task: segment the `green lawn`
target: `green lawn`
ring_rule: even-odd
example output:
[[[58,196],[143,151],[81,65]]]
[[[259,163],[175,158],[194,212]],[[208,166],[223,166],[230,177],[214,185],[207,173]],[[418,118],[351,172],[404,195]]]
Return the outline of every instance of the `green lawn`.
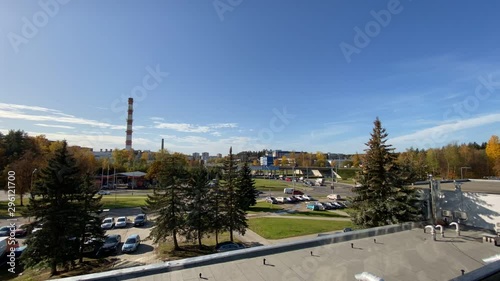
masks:
[[[146,195],[139,196],[121,195],[117,195],[115,199],[115,195],[103,195],[101,202],[103,203],[103,208],[106,209],[129,208],[145,206]],[[28,198],[23,199],[24,206],[20,206],[20,202],[19,199],[16,199],[15,204],[15,213],[16,217],[22,217],[22,212],[26,209],[29,202]],[[8,219],[8,201],[0,201],[0,219]]]
[[[279,239],[298,236],[341,230],[348,227],[353,228],[354,224],[349,221],[336,221],[314,220],[309,220],[274,218],[256,218],[248,220],[249,228],[261,236],[267,239]]]
[[[283,189],[288,187],[292,187],[292,182],[287,182],[282,180],[262,179],[254,179],[255,181],[255,186],[258,190],[267,191],[279,191],[283,192]]]
[[[101,201],[103,204],[103,208],[106,209],[129,208],[146,206],[145,205],[145,201],[147,198],[147,196],[121,196],[107,195],[103,195]]]

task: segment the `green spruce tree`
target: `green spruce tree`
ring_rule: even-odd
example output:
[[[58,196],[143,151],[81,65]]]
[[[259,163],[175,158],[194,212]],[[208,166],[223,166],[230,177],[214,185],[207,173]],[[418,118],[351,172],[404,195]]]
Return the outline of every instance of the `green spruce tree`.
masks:
[[[402,169],[397,163],[397,158],[391,145],[386,144],[387,136],[386,130],[382,126],[380,120],[377,118],[374,123],[373,131],[371,134],[371,138],[367,144],[366,154],[364,158],[363,169],[360,175],[360,180],[361,186],[354,188],[356,195],[352,200],[352,207],[355,212],[352,218],[354,223],[366,227],[373,227],[415,220],[419,218],[419,212],[417,208],[417,203],[415,190],[410,186],[412,178],[408,170]]]
[[[239,203],[238,186],[238,177],[236,161],[232,152],[232,147],[231,147],[227,158],[224,162],[223,175],[223,179],[220,184],[220,190],[223,202],[222,205],[223,216],[225,217],[226,228],[229,232],[231,242],[233,242],[233,231],[236,231],[242,234],[244,234],[247,227],[246,216],[245,210],[242,209]]]
[[[185,194],[189,179],[189,174],[187,168],[187,162],[184,156],[180,154],[167,154],[162,159],[158,169],[158,186],[154,191],[153,195],[148,195],[146,202],[146,206],[142,209],[145,213],[158,215],[155,226],[152,228],[150,236],[153,238],[154,243],[165,241],[170,235],[174,243],[174,250],[180,250],[177,239],[177,235],[182,233],[185,228]]]
[[[78,235],[79,219],[82,215],[79,201],[81,193],[82,180],[78,176],[80,172],[75,164],[75,160],[68,152],[65,140],[62,146],[56,150],[54,156],[49,161],[48,167],[42,170],[31,194],[30,203],[28,206],[27,215],[33,217],[43,225],[42,229],[29,237],[26,242],[28,246],[23,256],[25,259],[25,264],[29,267],[35,266],[41,262],[47,263],[50,267],[52,276],[57,274],[57,266],[61,265],[66,266],[74,261],[78,255],[78,247],[75,247],[75,239]]]
[[[186,238],[189,240],[196,239],[201,250],[202,248],[202,238],[209,230],[211,226],[211,222],[209,218],[210,201],[208,199],[210,187],[210,181],[208,177],[208,172],[204,166],[199,165],[194,167],[190,171],[190,179],[189,184],[186,190],[186,206],[189,211],[186,216]]]
[[[258,191],[255,187],[255,181],[252,179],[251,170],[246,161],[241,168],[238,173],[238,188],[239,206],[242,210],[247,211],[253,206],[256,204],[256,200],[258,196]]]
[[[77,206],[81,211],[80,215],[77,220],[78,224],[78,235],[80,244],[79,247],[79,262],[83,263],[83,253],[85,242],[89,239],[100,239],[104,238],[105,231],[101,227],[101,219],[100,215],[102,212],[101,194],[96,197],[98,190],[94,185],[92,181],[92,177],[90,174],[86,174],[83,180],[78,200],[79,206]]]

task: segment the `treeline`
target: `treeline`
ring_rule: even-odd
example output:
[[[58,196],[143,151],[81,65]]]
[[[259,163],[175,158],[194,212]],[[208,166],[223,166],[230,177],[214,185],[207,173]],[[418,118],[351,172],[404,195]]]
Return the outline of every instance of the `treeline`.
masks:
[[[170,236],[173,240],[175,249],[180,249],[177,238],[182,236],[189,240],[197,240],[200,248],[202,247],[201,238],[207,233],[215,233],[216,242],[218,243],[218,234],[228,231],[232,242],[234,231],[244,234],[247,227],[246,211],[255,204],[258,194],[251,176],[251,171],[246,162],[240,170],[235,157],[230,149],[229,156],[225,158],[223,169],[212,178],[209,171],[202,165],[190,167],[184,155],[176,153],[160,155],[157,160],[153,163],[148,176],[156,178],[158,183],[153,195],[149,195],[143,211],[157,216],[156,223],[151,232],[151,236],[154,242],[166,241]]]
[[[427,179],[428,174],[448,179],[469,178],[480,178],[497,175],[500,175],[500,146],[498,142],[498,137],[492,136],[489,142],[480,145],[476,143],[462,144],[453,143],[439,148],[434,148],[425,150],[413,149],[408,149],[398,155],[398,162],[401,164],[407,164],[412,167],[418,177],[418,181]]]
[[[5,181],[8,172],[13,170],[16,174],[16,194],[20,196],[21,201],[20,204],[24,204],[23,200],[24,194],[29,193],[32,187],[33,181],[38,176],[38,172],[48,167],[51,158],[55,155],[56,151],[66,144],[62,141],[50,141],[42,135],[34,137],[30,136],[23,131],[17,131],[11,130],[6,135],[0,134],[0,171],[3,175],[0,179],[0,183],[5,189],[7,185]],[[75,163],[79,168],[79,175],[89,174],[94,175],[99,165],[91,151],[82,149],[79,147],[67,147],[68,152],[74,157]]]

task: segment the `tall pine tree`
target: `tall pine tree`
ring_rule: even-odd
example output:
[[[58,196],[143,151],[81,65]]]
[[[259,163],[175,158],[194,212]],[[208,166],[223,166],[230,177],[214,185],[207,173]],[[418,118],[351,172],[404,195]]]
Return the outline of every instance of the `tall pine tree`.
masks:
[[[247,211],[253,206],[256,204],[256,200],[258,196],[258,192],[255,186],[255,182],[252,178],[251,174],[251,170],[246,161],[243,166],[238,173],[238,189],[239,205],[242,210]]]
[[[101,219],[100,215],[102,212],[102,202],[101,204],[102,195],[96,196],[99,189],[95,187],[93,183],[91,174],[86,174],[83,179],[78,201],[79,205],[78,207],[81,211],[80,215],[77,220],[78,224],[78,234],[80,244],[79,247],[79,262],[83,263],[83,254],[85,241],[91,238],[100,239],[104,238],[104,231],[101,227]]]
[[[190,172],[190,179],[189,184],[186,190],[186,206],[189,211],[186,216],[186,238],[189,239],[195,238],[197,241],[200,249],[202,249],[202,238],[205,233],[209,232],[212,222],[210,221],[209,210],[211,207],[210,201],[208,200],[210,185],[209,187],[210,181],[208,177],[208,172],[204,166],[199,165],[192,168]]]
[[[158,168],[158,186],[154,191],[153,195],[148,195],[146,202],[146,206],[142,209],[149,214],[157,214],[156,224],[152,229],[150,235],[155,243],[166,240],[170,235],[172,237],[175,250],[180,250],[177,239],[177,235],[182,233],[185,228],[185,205],[184,198],[189,179],[189,174],[187,168],[187,163],[185,157],[180,154],[168,154],[163,157]]]
[[[374,122],[374,126],[371,138],[367,144],[366,154],[364,158],[363,169],[360,175],[360,180],[361,186],[354,188],[356,195],[352,200],[352,207],[355,211],[352,218],[354,223],[367,227],[373,227],[404,222],[409,221],[418,220],[420,212],[417,205],[416,192],[411,186],[411,172],[406,169],[402,169],[397,163],[397,158],[391,145],[386,144],[387,136],[386,130],[382,126],[378,117]]]
[[[244,235],[247,226],[245,210],[243,210],[239,204],[238,185],[238,177],[236,161],[232,152],[232,148],[231,146],[228,158],[224,161],[223,176],[223,180],[221,181],[219,190],[222,194],[222,210],[225,218],[226,228],[229,232],[230,236],[230,241],[233,242],[233,231],[236,231]]]
[[[42,170],[34,188],[31,193],[30,203],[28,206],[27,216],[34,217],[43,224],[43,228],[28,238],[26,242],[28,246],[22,257],[26,257],[26,265],[30,267],[42,262],[47,262],[50,266],[52,275],[56,274],[58,265],[66,266],[78,256],[78,247],[75,247],[75,237],[78,237],[79,219],[82,215],[81,205],[78,201],[81,197],[82,180],[79,176],[80,172],[76,166],[74,158],[68,153],[67,147],[67,143],[64,141],[61,147],[56,150],[52,159],[50,159],[48,167]]]

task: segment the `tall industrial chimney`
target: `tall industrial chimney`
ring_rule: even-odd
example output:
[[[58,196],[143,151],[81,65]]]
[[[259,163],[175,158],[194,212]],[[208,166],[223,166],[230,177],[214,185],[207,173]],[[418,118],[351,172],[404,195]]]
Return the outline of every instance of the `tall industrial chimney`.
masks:
[[[164,140],[162,137],[161,146],[161,151],[165,150],[164,149]]]
[[[132,133],[133,113],[133,98],[129,98],[128,101],[128,114],[127,121],[126,140],[126,150],[132,150]]]

